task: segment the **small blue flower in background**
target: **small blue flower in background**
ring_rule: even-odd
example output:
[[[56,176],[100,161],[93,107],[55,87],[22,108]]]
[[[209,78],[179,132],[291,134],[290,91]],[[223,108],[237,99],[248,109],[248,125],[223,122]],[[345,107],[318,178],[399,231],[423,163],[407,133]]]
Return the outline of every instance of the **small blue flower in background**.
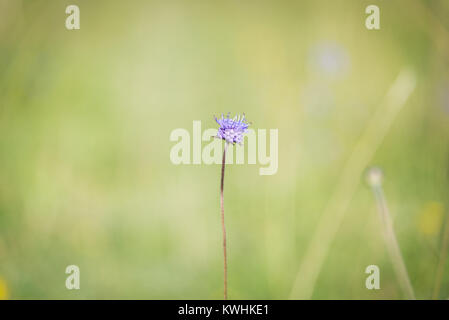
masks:
[[[231,119],[229,112],[225,118],[222,113],[221,118],[215,118],[216,121],[220,126],[218,130],[217,137],[222,139],[229,143],[233,144],[237,143],[242,144],[243,140],[243,136],[245,132],[247,132],[249,125],[245,118],[245,115],[242,116],[238,115]]]

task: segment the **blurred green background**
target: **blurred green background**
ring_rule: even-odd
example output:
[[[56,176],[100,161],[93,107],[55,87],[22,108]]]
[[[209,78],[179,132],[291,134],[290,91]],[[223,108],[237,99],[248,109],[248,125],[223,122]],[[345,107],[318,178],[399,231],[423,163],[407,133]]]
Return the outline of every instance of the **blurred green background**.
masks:
[[[0,297],[14,299],[132,299],[222,299],[222,256],[219,205],[220,165],[173,165],[170,161],[170,132],[178,127],[192,131],[192,120],[202,120],[203,129],[216,127],[213,114],[245,112],[255,129],[279,129],[279,170],[274,176],[259,176],[259,165],[230,165],[226,171],[225,200],[229,262],[229,296],[233,299],[285,299],[295,297],[294,282],[310,276],[299,271],[328,204],[335,193],[351,200],[342,220],[334,222],[332,212],[323,218],[336,229],[322,265],[312,266],[318,273],[311,299],[399,299],[403,297],[382,237],[382,229],[373,194],[360,175],[347,164],[358,144],[374,153],[363,166],[378,165],[384,172],[384,189],[409,275],[418,298],[449,298],[449,263],[446,263],[449,177],[449,2],[444,0],[196,1],[0,0]],[[365,128],[376,127],[373,118],[401,71],[406,69],[417,83],[378,145],[362,145]],[[365,29],[365,8],[372,3],[380,6],[381,30],[372,31]],[[380,291],[365,289],[365,268],[373,263],[381,269]],[[65,29],[66,5],[77,4],[81,12],[81,30]],[[72,264],[80,266],[81,290],[67,290],[65,268]],[[344,174],[357,176],[354,190],[338,189]],[[446,271],[438,278],[438,268]]]

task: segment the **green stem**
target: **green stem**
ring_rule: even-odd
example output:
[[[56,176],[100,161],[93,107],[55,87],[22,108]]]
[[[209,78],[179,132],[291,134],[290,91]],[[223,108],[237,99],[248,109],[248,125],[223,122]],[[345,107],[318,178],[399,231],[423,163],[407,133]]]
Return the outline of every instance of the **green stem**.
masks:
[[[222,162],[221,177],[220,196],[221,218],[222,228],[223,240],[223,244],[224,266],[224,300],[227,300],[227,257],[226,236],[226,232],[224,216],[224,178],[225,168],[226,156],[226,152],[228,145],[227,141],[226,143],[225,141],[225,146],[224,148]]]
[[[397,277],[400,285],[407,298],[414,300],[415,298],[414,292],[411,283],[400,249],[394,230],[392,220],[383,191],[381,186],[374,186],[373,190],[378,206],[380,216],[384,227],[384,231],[385,239],[389,255],[391,260]]]

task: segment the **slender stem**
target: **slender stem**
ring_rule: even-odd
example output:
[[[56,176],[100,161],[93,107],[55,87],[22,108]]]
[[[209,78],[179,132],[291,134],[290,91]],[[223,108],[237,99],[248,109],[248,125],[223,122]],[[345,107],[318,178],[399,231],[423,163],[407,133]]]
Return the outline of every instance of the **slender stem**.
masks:
[[[413,288],[400,250],[393,227],[393,223],[392,220],[383,191],[381,186],[374,186],[373,190],[378,206],[379,212],[382,222],[384,226],[384,230],[385,240],[390,258],[392,262],[395,272],[403,291],[408,299],[415,299]]]
[[[401,110],[406,104],[407,100],[414,91],[416,84],[416,76],[412,69],[404,68],[400,73],[386,94],[384,100],[371,117],[342,170],[340,177],[319,220],[315,231],[307,246],[295,278],[289,299],[311,299],[319,276],[327,256],[340,227],[343,223],[352,199],[359,185],[361,176],[385,138]]]
[[[221,178],[220,195],[221,217],[222,228],[223,240],[223,244],[224,266],[224,300],[227,300],[227,257],[226,236],[226,232],[224,216],[224,178],[225,168],[226,156],[226,152],[228,145],[227,141],[225,143],[222,161]]]

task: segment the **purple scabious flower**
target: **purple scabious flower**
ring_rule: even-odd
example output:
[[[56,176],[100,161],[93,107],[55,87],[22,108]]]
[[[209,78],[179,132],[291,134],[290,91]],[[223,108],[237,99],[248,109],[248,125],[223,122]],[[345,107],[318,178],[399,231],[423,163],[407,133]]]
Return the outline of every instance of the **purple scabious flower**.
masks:
[[[216,121],[220,126],[218,130],[217,137],[224,140],[229,143],[233,144],[237,143],[242,144],[244,135],[247,131],[250,124],[245,120],[245,114],[236,116],[234,118],[230,118],[230,113],[228,113],[225,119],[222,113],[221,118],[215,118]]]

